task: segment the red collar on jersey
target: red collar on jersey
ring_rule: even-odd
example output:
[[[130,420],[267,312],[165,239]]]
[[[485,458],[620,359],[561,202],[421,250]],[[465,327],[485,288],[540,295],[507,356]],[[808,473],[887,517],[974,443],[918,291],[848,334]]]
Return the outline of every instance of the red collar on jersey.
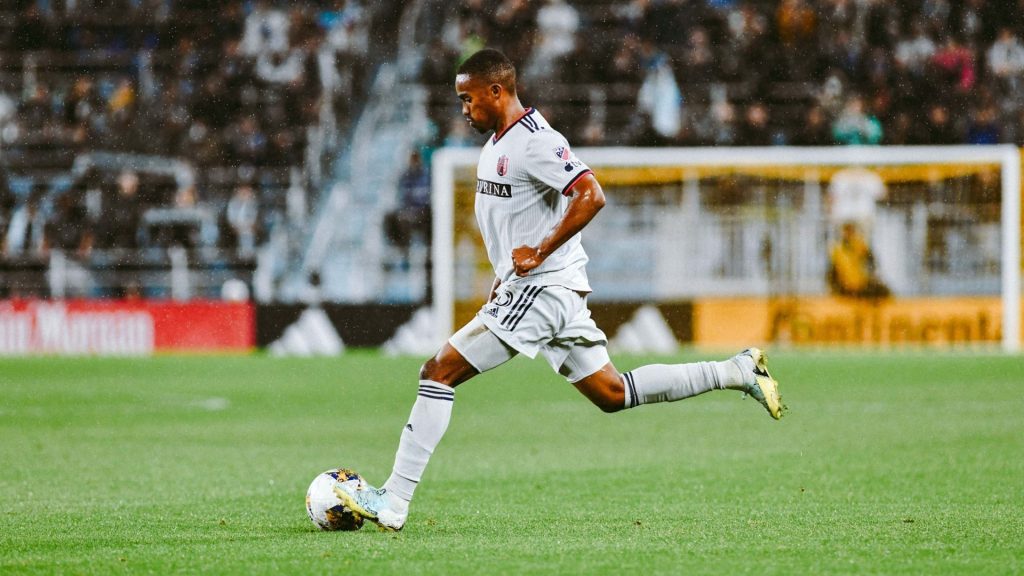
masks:
[[[522,120],[522,119],[531,114],[535,111],[533,107],[528,107],[520,117],[515,121],[511,123],[503,129],[501,133],[497,133],[493,136],[492,143],[497,143],[499,139],[503,137],[508,131]]]

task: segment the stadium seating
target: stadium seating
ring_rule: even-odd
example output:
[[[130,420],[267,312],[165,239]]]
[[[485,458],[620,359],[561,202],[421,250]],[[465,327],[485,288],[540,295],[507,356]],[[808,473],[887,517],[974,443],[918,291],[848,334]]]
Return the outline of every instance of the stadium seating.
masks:
[[[373,259],[387,274],[407,272],[407,264],[384,246],[380,222],[398,200],[397,182],[409,150],[477,143],[460,120],[451,85],[454,65],[480,45],[499,46],[519,64],[524,102],[539,106],[575,145],[684,146],[995,143],[1024,141],[1024,46],[1024,15],[1000,3],[787,1],[749,0],[610,0],[395,2],[127,0],[117,2],[18,0],[0,6],[0,214],[5,240],[16,211],[37,200],[46,222],[45,240],[13,255],[4,241],[0,274],[40,278],[59,229],[66,262],[92,281],[61,287],[61,295],[106,296],[135,291],[156,296],[170,293],[168,247],[186,249],[193,294],[214,296],[223,277],[251,281],[255,250],[239,248],[239,237],[253,234],[259,246],[282,234],[270,284],[290,285],[281,273],[344,279]],[[425,94],[425,116],[400,121],[417,128],[395,141],[372,134],[380,162],[367,183],[349,169],[356,130],[377,70],[398,70],[396,89],[412,88]],[[330,190],[351,190],[347,205],[367,217],[342,226],[353,239],[338,245],[360,253],[331,269],[302,267],[314,242],[297,205],[322,213]],[[139,227],[130,246],[102,246],[96,205],[116,198],[117,180],[127,170],[139,177]],[[228,202],[245,186],[255,190],[259,217],[243,232],[229,218]],[[110,261],[162,270],[145,281],[106,279],[101,271]],[[381,299],[423,299],[422,285],[382,290]],[[8,295],[49,295],[53,286],[18,281]],[[89,221],[77,239],[61,219],[76,214]],[[366,288],[332,295],[337,298],[373,298]],[[848,128],[864,123],[881,127],[873,137]],[[401,109],[398,101],[373,106],[379,118],[382,108]],[[217,222],[211,235],[207,216],[191,217],[196,208]],[[263,297],[293,299],[298,292],[272,293]],[[189,177],[170,176],[180,161]],[[422,283],[423,274],[411,274],[406,281]],[[57,211],[64,195],[76,198]],[[295,190],[311,199],[296,202]]]

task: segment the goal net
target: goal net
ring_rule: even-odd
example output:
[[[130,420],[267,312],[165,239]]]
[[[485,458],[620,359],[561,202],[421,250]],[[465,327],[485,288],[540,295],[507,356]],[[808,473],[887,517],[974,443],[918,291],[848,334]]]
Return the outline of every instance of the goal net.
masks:
[[[642,335],[660,331],[671,334],[676,343],[723,349],[755,344],[878,346],[935,344],[983,346],[1001,343],[1007,351],[1020,348],[1021,211],[1020,151],[1011,145],[958,147],[910,147],[678,149],[602,148],[576,150],[577,155],[592,167],[608,198],[607,206],[583,232],[593,293],[588,300],[599,324],[611,337],[628,327]],[[494,278],[473,215],[478,149],[441,149],[433,154],[434,240],[433,294],[439,340],[470,319],[483,302]],[[620,338],[624,348],[638,337]]]

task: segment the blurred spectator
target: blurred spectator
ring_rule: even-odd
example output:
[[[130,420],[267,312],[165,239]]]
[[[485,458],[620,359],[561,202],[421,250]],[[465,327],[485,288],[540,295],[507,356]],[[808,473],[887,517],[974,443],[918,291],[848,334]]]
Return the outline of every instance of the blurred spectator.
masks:
[[[627,2],[615,3],[611,6],[613,16],[617,19],[623,29],[628,32],[635,33],[640,32],[645,23],[648,21],[648,14],[652,4],[651,0],[631,0]]]
[[[556,75],[558,61],[575,49],[575,35],[580,23],[577,11],[564,0],[547,0],[537,13],[537,36],[530,61],[524,71],[525,78],[547,79]]]
[[[866,4],[862,4],[860,9],[867,12],[864,16],[864,38],[867,44],[874,48],[880,48],[887,52],[891,52],[898,40],[901,32],[902,19],[901,8],[894,3],[884,0],[868,0]]]
[[[53,113],[48,87],[42,83],[37,83],[27,99],[21,105],[19,111],[20,124],[26,130],[32,132],[40,132],[51,128]]]
[[[640,54],[641,41],[635,35],[625,35],[616,48],[612,57],[610,78],[620,82],[638,82],[643,78]]]
[[[413,151],[409,157],[409,165],[398,181],[398,207],[386,215],[384,225],[386,237],[401,250],[404,259],[408,260],[408,253],[414,237],[420,236],[424,244],[430,246],[432,221],[430,201],[430,175],[418,151]]]
[[[682,78],[685,87],[693,86],[702,87],[715,78],[717,68],[708,33],[704,28],[698,26],[693,28],[689,33],[684,53],[682,65]],[[648,50],[654,50],[653,44]]]
[[[736,116],[735,106],[724,98],[713,98],[713,103],[705,110],[699,111],[695,109],[693,114],[689,117],[689,123],[691,127],[691,136],[695,144],[700,145],[729,146],[737,141]]]
[[[192,155],[199,167],[203,168],[211,166],[223,159],[220,143],[215,134],[201,119],[197,119],[192,122],[179,149],[180,153]]]
[[[369,49],[369,25],[365,11],[357,1],[335,0],[332,10],[321,12],[320,23],[325,32],[325,37],[316,51],[322,85],[332,99],[337,114],[344,119],[350,111],[352,101],[363,93],[366,61]]]
[[[244,54],[255,57],[265,52],[285,52],[289,46],[289,29],[290,21],[286,13],[281,10],[274,8],[268,0],[257,0],[251,12],[245,20],[241,49]]]
[[[44,212],[40,209],[41,195],[37,189],[15,210],[11,216],[4,239],[3,250],[4,256],[8,258],[25,257],[42,257],[46,253],[48,246],[46,235],[46,220]]]
[[[743,123],[740,128],[736,144],[746,146],[768,146],[772,144],[772,134],[770,128],[770,118],[768,108],[761,102],[752,102],[745,110]]]
[[[783,45],[789,47],[801,47],[811,41],[815,34],[816,18],[814,10],[803,0],[782,0],[776,12],[776,24],[780,40]]]
[[[830,250],[829,285],[832,292],[837,295],[872,299],[885,298],[889,296],[890,290],[876,275],[874,255],[855,223],[848,223],[843,226],[839,240],[833,243]]]
[[[888,145],[906,145],[913,144],[915,131],[914,120],[910,113],[904,110],[897,112],[892,122],[886,127],[884,137],[884,143]]]
[[[944,29],[949,19],[951,8],[949,0],[922,0],[920,8],[920,16],[929,26],[935,29]]]
[[[828,121],[824,110],[820,105],[815,105],[808,109],[803,123],[792,140],[791,144],[799,146],[826,146],[832,144],[833,141]]]
[[[260,128],[255,118],[248,115],[243,115],[227,130],[227,142],[234,158],[247,163],[258,163],[263,160],[267,149],[267,137]]]
[[[711,111],[712,124],[711,143],[715,145],[725,146],[734,144],[737,139],[737,116],[736,107],[727,100],[723,99],[712,104]]]
[[[946,39],[943,45],[933,56],[931,62],[940,75],[940,86],[954,89],[962,93],[970,91],[974,86],[977,78],[975,57],[972,51],[958,40],[956,36],[951,34]]]
[[[918,114],[924,105],[924,101],[932,96],[927,85],[927,80],[924,74],[919,75],[912,73],[908,67],[897,60],[893,62],[892,70],[888,79],[892,104],[895,110],[914,114]]]
[[[458,10],[458,17],[447,22],[443,32],[444,42],[447,48],[457,54],[456,62],[460,63],[486,44],[484,38],[490,35],[489,25],[490,21],[484,9],[484,0],[463,0]]]
[[[769,27],[768,18],[749,1],[745,1],[731,7],[725,17],[726,30],[728,34],[726,47],[722,55],[722,71],[724,76],[729,78],[757,80],[763,76],[764,71],[748,66],[751,61],[764,59],[767,55],[768,33]]]
[[[1002,128],[999,119],[998,111],[994,105],[990,104],[973,110],[971,116],[968,126],[966,139],[968,144],[985,145],[993,145],[1002,142]]]
[[[913,74],[920,75],[924,73],[926,66],[936,51],[936,45],[928,34],[925,24],[919,20],[912,23],[914,36],[905,38],[897,43],[894,56],[895,60],[904,66]]]
[[[530,0],[500,0],[493,12],[493,16],[488,25],[494,31],[490,38],[499,41],[506,55],[514,62],[526,62],[530,53],[536,25],[535,9],[531,5]]]
[[[990,43],[993,39],[996,16],[994,10],[997,3],[991,0],[962,0],[951,6],[949,21],[949,27],[960,35],[966,44],[977,45]]]
[[[74,189],[58,196],[54,206],[54,212],[47,224],[46,236],[53,248],[61,250],[67,254],[82,257],[88,255],[92,242],[92,235],[88,223],[88,218],[82,200]]]
[[[726,17],[726,23],[731,43],[742,51],[761,45],[765,41],[765,37],[769,29],[768,21],[764,14],[758,11],[754,5],[747,0],[731,7]]]
[[[195,186],[185,186],[176,190],[173,199],[171,210],[162,209],[153,211],[162,213],[165,219],[157,227],[150,223],[150,228],[156,228],[156,233],[152,241],[152,245],[163,247],[180,247],[188,249],[193,249],[204,244],[201,232],[202,225],[200,217],[202,211],[199,207],[198,195]]]
[[[814,64],[813,59],[808,59],[807,55],[816,36],[816,29],[817,21],[814,9],[804,0],[783,0],[776,11],[776,26],[785,63],[783,68],[772,72],[785,79],[802,79],[808,77]]]
[[[651,41],[644,41],[642,51],[645,70],[645,75],[637,96],[637,104],[640,114],[650,119],[651,127],[660,138],[669,139],[677,137],[681,127],[681,113],[682,97],[666,54],[656,49]]]
[[[133,116],[136,96],[131,80],[126,78],[120,80],[116,88],[113,92],[108,100],[108,105],[112,118],[118,119]]]
[[[333,50],[344,57],[349,58],[362,56],[366,53],[369,43],[366,15],[364,10],[356,0],[334,0],[333,10],[321,13],[321,24],[327,31],[327,42]]]
[[[843,74],[837,69],[831,69],[825,80],[816,94],[816,98],[818,102],[829,116],[835,116],[841,111],[846,101],[846,80]]]
[[[1020,79],[1024,71],[1024,46],[1011,28],[1002,28],[999,33],[999,37],[989,50],[987,56],[988,69],[1007,91],[1014,91],[1020,88]]]
[[[862,70],[865,53],[865,45],[854,38],[851,30],[840,29],[833,35],[826,36],[823,42],[821,58],[825,65],[835,70],[841,71],[845,77],[854,81],[862,77]]]
[[[822,8],[824,15],[823,21],[827,22],[830,27],[834,30],[850,30],[855,26],[857,17],[857,3],[853,0],[827,0]]]
[[[866,111],[863,98],[855,95],[849,99],[843,111],[833,123],[832,128],[833,137],[838,144],[849,145],[878,144],[882,139],[883,134],[882,127],[878,119]]]
[[[142,210],[139,199],[139,177],[135,172],[125,170],[118,176],[116,193],[104,209],[102,220],[102,226],[96,230],[96,242],[98,248],[111,248],[134,249],[138,247],[138,239]]]
[[[64,123],[70,126],[88,127],[94,119],[95,115],[102,112],[102,104],[95,90],[95,84],[89,76],[80,76],[75,81],[70,93],[64,101]]]
[[[458,57],[458,51],[453,48],[443,41],[443,38],[434,38],[425,51],[432,56],[424,60],[421,67],[421,76],[424,83],[432,85],[442,85],[446,86],[452,82],[452,76],[455,69],[454,63]]]
[[[915,139],[915,143],[922,144],[928,144],[949,145],[963,142],[958,131],[951,120],[948,108],[939,102],[930,106],[927,113],[925,122]]]
[[[226,206],[225,219],[228,227],[226,236],[230,244],[234,245],[240,258],[250,258],[254,256],[257,238],[259,217],[259,207],[253,188],[249,185],[239,185]]]

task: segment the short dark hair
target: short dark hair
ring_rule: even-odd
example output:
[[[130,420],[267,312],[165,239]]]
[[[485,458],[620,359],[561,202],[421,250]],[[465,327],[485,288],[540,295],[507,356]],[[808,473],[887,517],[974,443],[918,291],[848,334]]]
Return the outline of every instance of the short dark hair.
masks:
[[[465,74],[483,79],[490,83],[496,83],[514,93],[516,89],[516,69],[510,60],[501,52],[495,49],[485,48],[475,53],[468,58],[458,67],[457,74]]]

